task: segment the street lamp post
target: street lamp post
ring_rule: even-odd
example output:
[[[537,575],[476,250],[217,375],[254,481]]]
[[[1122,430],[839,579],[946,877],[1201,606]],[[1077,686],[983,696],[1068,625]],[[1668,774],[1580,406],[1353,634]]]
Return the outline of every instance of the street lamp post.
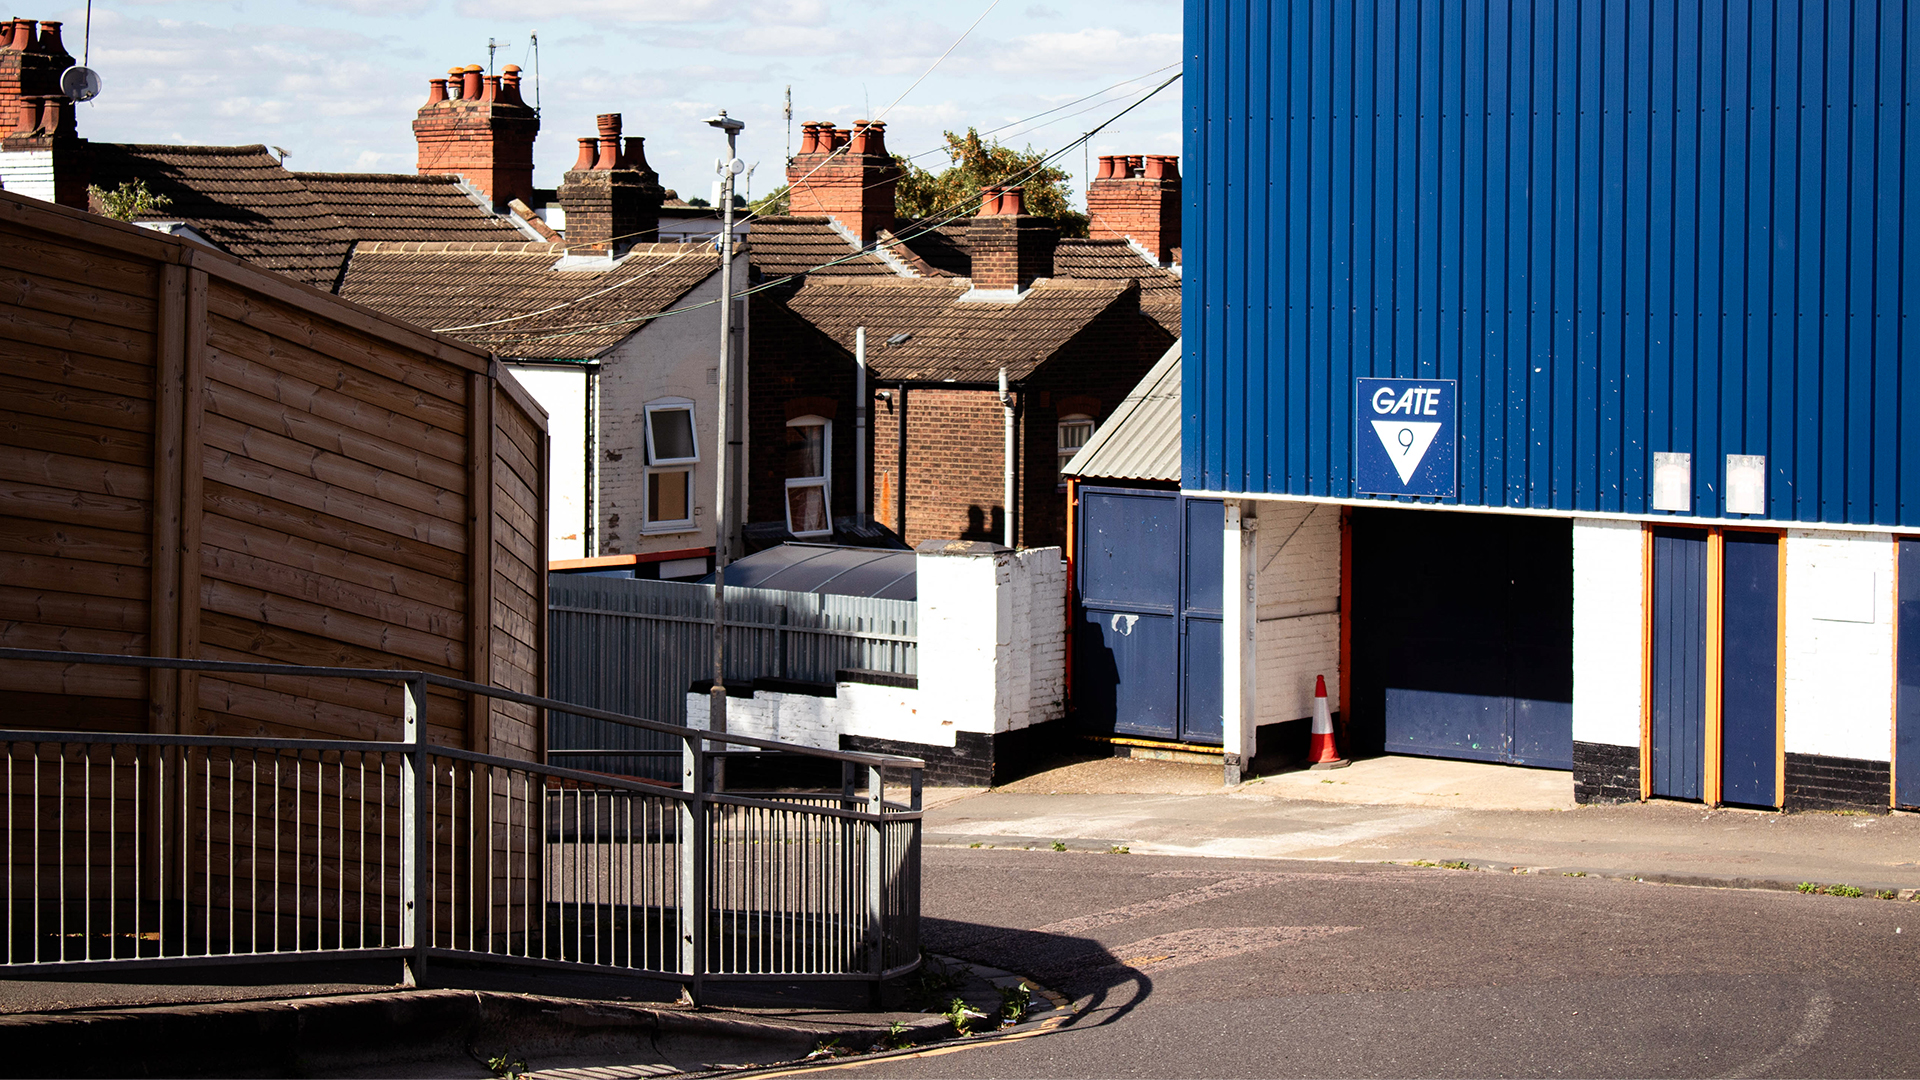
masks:
[[[727,729],[727,699],[724,685],[725,569],[729,559],[731,524],[729,492],[730,407],[732,403],[732,349],[734,296],[732,286],[734,177],[744,166],[735,154],[736,140],[745,123],[722,111],[705,122],[725,132],[728,154],[716,165],[721,178],[722,229],[718,238],[720,255],[720,352],[717,373],[715,523],[715,567],[713,597],[712,664],[709,731],[724,733]],[[716,768],[715,784],[720,785],[722,773]]]

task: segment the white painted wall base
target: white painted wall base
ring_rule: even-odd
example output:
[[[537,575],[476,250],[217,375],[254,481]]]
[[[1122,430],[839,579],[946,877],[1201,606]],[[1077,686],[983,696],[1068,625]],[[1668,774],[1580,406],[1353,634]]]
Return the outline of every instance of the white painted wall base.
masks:
[[[1574,741],[1638,747],[1641,727],[1642,641],[1644,624],[1643,531],[1638,522],[1581,518],[1573,522],[1573,737]]]
[[[1895,579],[1898,546],[1892,535],[1793,528],[1786,535],[1785,751],[1878,761],[1891,761],[1893,722]]]
[[[1316,676],[1325,676],[1331,709],[1338,709],[1341,565],[1340,508],[1302,503],[1265,502],[1259,506],[1261,521],[1256,548],[1257,594],[1256,662],[1260,680],[1257,723],[1261,725],[1309,718],[1312,714]]]

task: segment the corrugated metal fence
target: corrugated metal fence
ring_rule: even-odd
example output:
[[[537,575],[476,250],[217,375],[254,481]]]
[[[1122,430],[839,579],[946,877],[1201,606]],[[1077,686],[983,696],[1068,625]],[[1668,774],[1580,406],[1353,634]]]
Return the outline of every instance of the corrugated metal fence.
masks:
[[[553,698],[673,724],[686,723],[685,696],[691,684],[711,678],[712,587],[685,583],[558,574],[550,576],[550,679]],[[770,677],[827,683],[842,669],[863,669],[917,675],[917,606],[916,602],[759,589],[729,588],[726,593],[727,621],[726,649],[728,681]],[[555,712],[549,718],[549,750],[599,749],[661,752],[659,757],[572,758],[569,767],[664,779],[679,777],[679,744],[648,731]]]

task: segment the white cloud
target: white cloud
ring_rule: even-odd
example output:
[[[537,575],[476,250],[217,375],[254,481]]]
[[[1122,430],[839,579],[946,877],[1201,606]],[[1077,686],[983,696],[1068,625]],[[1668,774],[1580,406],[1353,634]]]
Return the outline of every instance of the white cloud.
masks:
[[[988,64],[994,71],[1007,74],[1090,75],[1127,75],[1178,61],[1181,55],[1181,36],[1176,33],[1132,33],[1109,27],[1087,27],[1076,31],[1035,33],[1021,37],[988,54]]]

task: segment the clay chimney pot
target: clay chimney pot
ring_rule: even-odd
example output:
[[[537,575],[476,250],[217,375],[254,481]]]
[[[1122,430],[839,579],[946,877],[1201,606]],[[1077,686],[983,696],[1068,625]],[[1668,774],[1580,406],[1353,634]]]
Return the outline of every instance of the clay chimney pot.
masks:
[[[444,102],[447,98],[445,82],[438,78],[429,79],[429,96],[425,105],[430,106]]]
[[[1129,176],[1136,177],[1143,175],[1144,169],[1144,155],[1128,155]]]
[[[620,158],[621,167],[645,171],[650,168],[646,160],[644,150],[645,137],[631,136],[624,139],[624,151]]]
[[[887,154],[884,144],[884,138],[886,125],[884,121],[874,121],[869,123],[867,128],[868,138],[868,153],[883,156]]]
[[[25,51],[32,46],[34,21],[15,17],[6,28],[5,47]]]
[[[482,93],[482,70],[479,65],[469,65],[461,71],[462,81],[462,88],[461,95],[463,100],[476,100],[480,98]]]
[[[1000,213],[1004,215],[1021,215],[1025,214],[1024,201],[1024,187],[1012,185],[1001,188]]]
[[[620,139],[616,136],[611,137],[603,136],[598,141],[598,155],[593,168],[597,170],[612,170],[619,166]]]
[[[1112,155],[1101,155],[1098,159],[1099,163],[1095,179],[1107,179],[1112,177],[1114,169],[1114,163]]]
[[[622,122],[622,115],[617,113],[599,114],[596,118],[599,133],[602,139],[616,138],[621,134]]]
[[[868,153],[868,122],[864,120],[856,120],[853,127],[849,141],[850,153],[857,155],[863,155]]]
[[[851,133],[848,129],[840,129],[836,127],[830,127],[831,139],[829,150],[836,151],[848,145]]]
[[[994,216],[1000,213],[1001,196],[1002,190],[999,186],[986,185],[981,188],[981,205],[977,216]]]
[[[596,156],[597,139],[590,137],[578,138],[578,156],[570,171],[583,171],[593,169]]]
[[[16,124],[17,134],[30,135],[38,128],[40,118],[41,108],[39,99],[34,97],[22,97],[19,101]]]
[[[483,87],[483,100],[494,101],[501,99],[501,77],[496,75],[484,76]]]
[[[61,38],[62,21],[43,21],[40,25],[39,47],[42,52],[58,55],[66,53]]]

